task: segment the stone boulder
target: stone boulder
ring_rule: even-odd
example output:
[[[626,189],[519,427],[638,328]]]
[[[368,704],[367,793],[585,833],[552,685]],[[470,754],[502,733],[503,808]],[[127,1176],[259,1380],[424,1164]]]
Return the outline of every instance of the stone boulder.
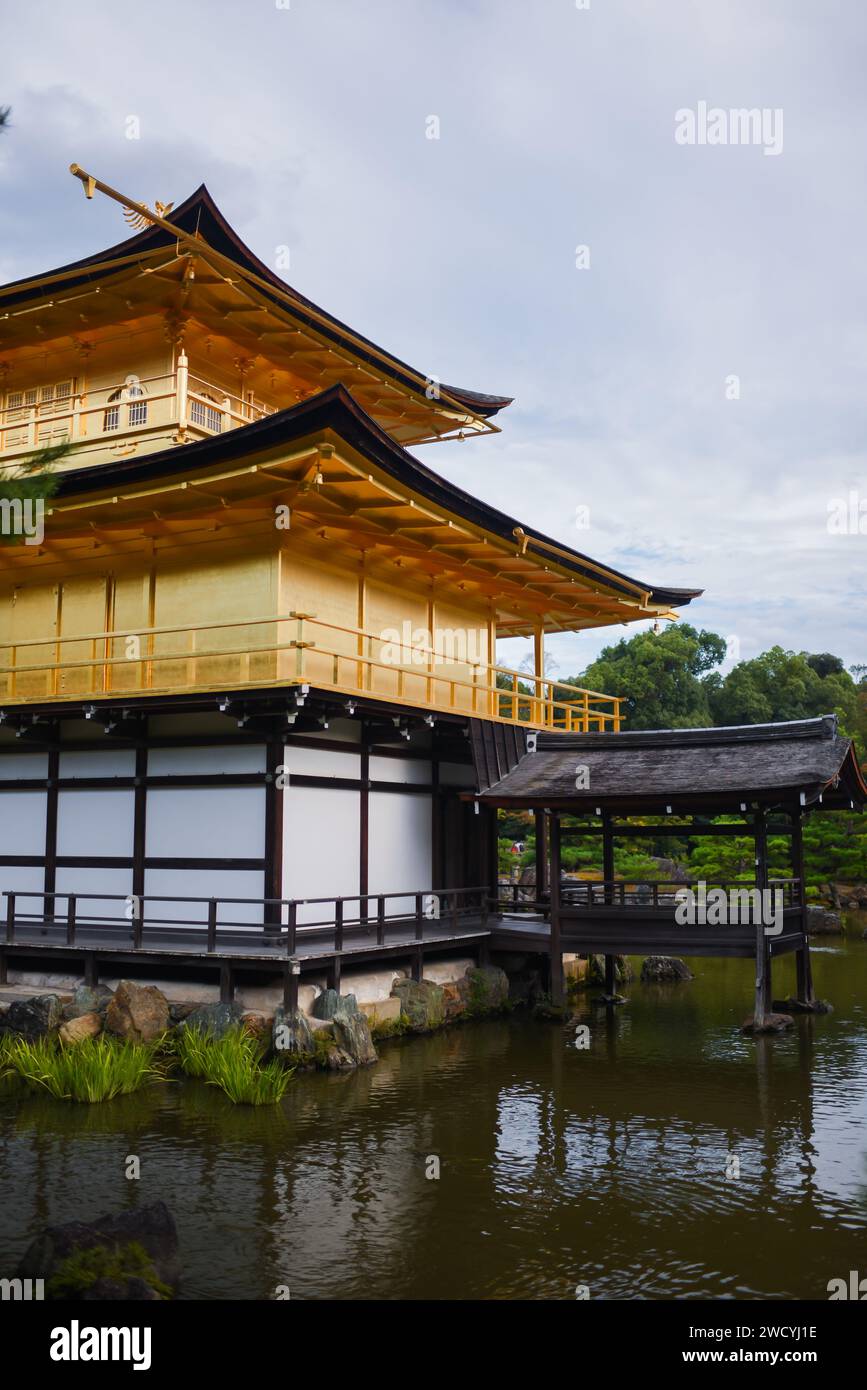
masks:
[[[60,998],[54,994],[44,994],[25,998],[13,1000],[2,1020],[3,1029],[8,1032],[15,1033],[32,1040],[50,1033],[61,1023],[62,1014]]]
[[[311,1012],[313,1018],[324,1021],[330,1021],[338,1010],[348,1013],[359,1013],[356,996],[352,994],[341,997],[338,991],[328,988],[321,991],[315,1000]]]
[[[202,1005],[186,1016],[178,1026],[184,1029],[189,1029],[221,1039],[229,1032],[240,1027],[244,1014],[244,1010],[241,1005],[235,1002],[215,1002]]]
[[[104,1016],[113,996],[112,990],[103,984],[93,987],[83,984],[76,987],[71,1000],[63,1009],[64,1019],[74,1019],[93,1013]]]
[[[65,1046],[74,1045],[87,1039],[96,1037],[102,1032],[103,1021],[98,1013],[93,1012],[80,1015],[63,1022],[59,1029],[59,1039]]]
[[[272,1027],[272,1049],[276,1056],[288,1062],[312,1059],[316,1052],[316,1043],[311,1026],[306,1016],[297,1008],[288,1012],[280,1005],[275,1012]]]
[[[265,1015],[256,1011],[247,1010],[242,1013],[241,1026],[245,1033],[257,1040],[263,1042],[267,1040],[271,1031],[271,1024],[269,1018]]]
[[[154,986],[143,986],[128,980],[122,980],[118,985],[114,995],[108,1006],[105,1017],[105,1031],[118,1037],[138,1043],[150,1042],[161,1036],[170,1027],[170,1014],[168,1002],[164,994]]]
[[[756,1028],[754,1016],[747,1018],[742,1025],[741,1031],[750,1034],[770,1034],[779,1033],[793,1027],[794,1021],[790,1015],[776,1012],[766,1013],[762,1026]]]
[[[405,978],[395,980],[391,995],[398,997],[401,1003],[401,1011],[409,1021],[409,1031],[417,1033],[426,1033],[443,1025],[446,1015],[445,993],[442,987],[429,980],[418,982]]]
[[[650,956],[645,959],[641,967],[640,978],[642,983],[661,983],[685,981],[694,979],[694,975],[680,958],[661,956]]]
[[[74,1222],[47,1227],[25,1252],[17,1271],[18,1278],[45,1278],[47,1289],[52,1278],[63,1271],[63,1265],[80,1252],[98,1249],[117,1255],[122,1262],[124,1253],[131,1246],[139,1247],[149,1258],[158,1280],[173,1288],[177,1286],[179,1276],[177,1231],[170,1211],[161,1200],[152,1204],[133,1208],[117,1215],[106,1214],[91,1222]],[[125,1290],[123,1298],[153,1297],[153,1289],[144,1281],[149,1293],[130,1292],[130,1284],[142,1277],[140,1272],[118,1281]],[[100,1281],[90,1285],[89,1298],[112,1297],[117,1295],[96,1292]]]
[[[360,1066],[369,1065],[378,1061],[378,1055],[374,1046],[367,1018],[359,1011],[345,1011],[341,1009],[335,1013],[332,1020],[335,1048],[346,1061],[342,1061],[340,1065]]]
[[[824,908],[810,905],[807,910],[807,930],[809,935],[839,935],[843,933],[843,924],[839,912],[830,911]]]
[[[588,970],[585,978],[587,985],[597,986],[605,984],[605,959],[604,954],[595,954],[588,957]],[[627,958],[618,954],[615,958],[615,984],[623,984],[631,982],[634,978],[634,973],[631,965]]]
[[[506,1007],[509,1001],[509,980],[504,971],[495,965],[494,966],[468,967],[462,980],[457,983],[465,1002],[467,1015],[477,1015],[499,1011]]]

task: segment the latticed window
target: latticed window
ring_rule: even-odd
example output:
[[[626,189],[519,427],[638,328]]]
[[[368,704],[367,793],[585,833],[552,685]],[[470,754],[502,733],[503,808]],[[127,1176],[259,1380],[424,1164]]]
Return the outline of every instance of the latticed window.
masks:
[[[7,392],[0,417],[0,430],[2,434],[2,448],[7,449],[26,447],[32,442],[29,434],[30,422],[35,420],[35,441],[38,446],[44,447],[61,442],[69,437],[73,394],[73,382],[69,380],[59,383]]]
[[[214,433],[221,432],[222,426],[222,413],[218,406],[217,399],[209,393],[202,393],[190,399],[190,417],[193,424],[206,428]]]
[[[113,392],[108,398],[108,405],[104,413],[103,428],[106,433],[120,428],[122,408],[126,405],[126,423],[129,428],[147,423],[148,407],[144,390],[138,377],[130,374],[125,380],[124,385]]]

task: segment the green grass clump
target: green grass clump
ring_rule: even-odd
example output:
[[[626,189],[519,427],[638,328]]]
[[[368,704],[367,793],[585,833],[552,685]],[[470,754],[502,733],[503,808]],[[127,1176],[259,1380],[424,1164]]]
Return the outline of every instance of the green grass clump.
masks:
[[[163,1299],[173,1298],[173,1290],[159,1278],[148,1253],[140,1243],[135,1241],[112,1249],[100,1246],[76,1250],[59,1264],[47,1283],[47,1292],[50,1299],[78,1299],[99,1280],[106,1279],[126,1284],[127,1280],[134,1277],[143,1279]]]
[[[277,1059],[263,1063],[261,1046],[257,1040],[241,1029],[228,1030],[222,1038],[214,1038],[213,1034],[181,1027],[173,1038],[174,1054],[184,1073],[218,1087],[236,1104],[262,1105],[280,1102],[292,1078],[292,1069]]]
[[[156,1061],[156,1045],[114,1041],[104,1035],[64,1047],[54,1036],[28,1040],[23,1038],[7,1039],[0,1055],[0,1074],[15,1073],[33,1090],[45,1090],[57,1099],[88,1103],[95,1103],[133,1092],[163,1076],[163,1071]]]

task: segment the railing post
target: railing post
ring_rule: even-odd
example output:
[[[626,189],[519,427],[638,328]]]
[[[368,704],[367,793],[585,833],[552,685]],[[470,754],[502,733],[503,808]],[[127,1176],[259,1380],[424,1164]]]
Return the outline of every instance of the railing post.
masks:
[[[287,936],[287,954],[291,956],[295,955],[297,932],[297,902],[293,900],[288,905]]]
[[[11,945],[14,941],[15,915],[15,904],[16,896],[14,892],[8,893],[6,925],[6,943]]]
[[[66,935],[66,944],[73,945],[75,941],[76,925],[76,896],[71,894],[68,896],[67,914]]]
[[[137,895],[132,898],[133,908],[133,950],[140,950],[142,946],[142,938],[143,928],[141,906],[141,895]]]
[[[386,924],[385,907],[385,900],[384,895],[379,895],[377,900],[378,904],[377,911],[377,945],[385,945]]]
[[[186,431],[188,424],[188,395],[189,367],[188,358],[185,352],[181,351],[178,356],[177,362],[176,385],[177,415],[178,432],[182,433]]]
[[[452,890],[451,897],[451,915],[452,931],[456,933],[458,924],[458,890]]]
[[[343,951],[343,916],[344,904],[343,899],[335,899],[335,951]]]
[[[415,933],[416,940],[423,939],[423,894],[415,894],[415,912],[416,916]]]
[[[207,952],[212,953],[216,950],[217,942],[217,899],[210,899],[208,905],[207,946]]]

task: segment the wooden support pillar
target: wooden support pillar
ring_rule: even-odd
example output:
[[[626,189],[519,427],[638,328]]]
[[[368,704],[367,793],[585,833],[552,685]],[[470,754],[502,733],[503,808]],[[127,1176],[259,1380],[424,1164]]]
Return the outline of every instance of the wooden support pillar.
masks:
[[[536,900],[543,898],[547,895],[550,881],[548,859],[549,852],[547,819],[544,811],[537,810],[534,814],[536,854],[535,868],[536,876]]]
[[[272,740],[267,745],[267,778],[265,790],[265,852],[264,895],[266,899],[280,899],[282,895],[283,863],[283,822],[284,792],[277,782],[284,756],[284,745],[282,741]],[[265,936],[272,938],[280,937],[282,914],[280,903],[273,901],[265,904],[264,916]]]
[[[808,931],[808,914],[805,875],[805,864],[803,840],[803,821],[800,805],[796,805],[792,811],[792,825],[791,848],[793,875],[798,879],[801,928],[803,935],[803,943],[796,952],[796,998],[799,1003],[812,1007],[816,1002],[813,984]]]
[[[284,1012],[288,1014],[297,1010],[300,974],[300,969],[296,961],[288,960],[283,967],[283,1004]]]
[[[341,956],[337,953],[331,959],[327,972],[327,981],[328,987],[336,991],[339,996],[341,987]]]
[[[614,955],[605,953],[604,960],[605,990],[605,995],[607,999],[613,999],[616,992],[616,959]]]
[[[99,974],[98,959],[92,952],[85,953],[84,968],[84,983],[89,987],[96,988],[99,982],[98,978]]]
[[[604,888],[604,896],[606,904],[614,902],[614,894],[613,883],[615,875],[614,844],[614,839],[610,812],[603,810],[602,817],[603,881],[613,886]]]
[[[8,982],[8,961],[5,953],[0,948],[0,987],[5,987]]]
[[[361,896],[359,903],[359,920],[365,924],[368,920],[368,906],[367,895],[369,890],[370,764],[370,742],[369,729],[366,721],[361,720],[360,760],[359,773],[360,780],[359,803],[359,892]],[[436,792],[434,792],[434,808],[432,808],[432,822],[436,820],[435,811]]]
[[[414,949],[412,959],[412,977],[415,983],[421,983],[423,976],[423,947],[419,946]]]
[[[761,911],[758,911],[755,927],[755,997],[753,1023],[754,1031],[760,1031],[765,1025],[767,1015],[771,1010],[772,993],[771,988],[771,958]],[[768,885],[767,840],[766,813],[763,807],[756,811],[754,822],[755,862],[755,882],[760,894],[764,893]]]
[[[549,814],[549,829],[551,864],[550,902],[551,906],[550,939],[550,992],[552,1004],[562,1006],[565,1002],[565,993],[561,941],[561,894],[560,889],[561,867],[561,840],[559,815],[555,812]]]
[[[234,973],[230,962],[223,962],[220,967],[220,1003],[231,1003],[234,999]]]

